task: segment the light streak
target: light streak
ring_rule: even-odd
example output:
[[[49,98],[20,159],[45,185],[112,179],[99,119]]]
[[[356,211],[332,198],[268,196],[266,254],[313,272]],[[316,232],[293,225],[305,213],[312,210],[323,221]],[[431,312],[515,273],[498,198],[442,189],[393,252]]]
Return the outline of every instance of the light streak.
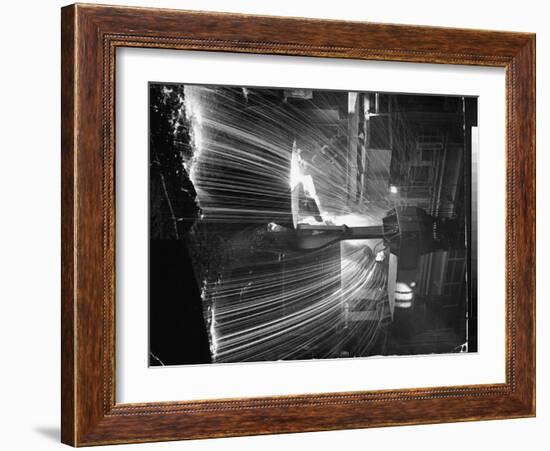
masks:
[[[364,250],[378,243],[351,242],[308,253],[292,251],[288,237],[292,236],[291,192],[301,185],[305,194],[316,202],[324,222],[328,224],[355,226],[377,224],[386,210],[386,201],[368,204],[350,204],[346,183],[346,170],[338,156],[345,148],[327,151],[327,134],[307,117],[255,94],[254,90],[224,89],[202,86],[186,86],[181,109],[174,116],[174,126],[189,125],[192,151],[185,160],[184,167],[196,190],[201,212],[187,238],[195,267],[195,277],[203,282],[202,297],[213,362],[226,362],[295,359],[369,355],[386,316],[387,282],[386,259],[376,260],[374,254]],[[317,218],[302,216],[300,222],[317,223]],[[362,315],[372,319],[367,321],[355,320]]]

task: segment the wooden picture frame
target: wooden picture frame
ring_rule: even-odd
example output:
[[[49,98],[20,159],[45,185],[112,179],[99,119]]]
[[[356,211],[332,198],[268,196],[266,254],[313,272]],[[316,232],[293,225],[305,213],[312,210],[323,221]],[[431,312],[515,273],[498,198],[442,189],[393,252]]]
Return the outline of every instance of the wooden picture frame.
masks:
[[[75,4],[62,8],[62,372],[62,442],[75,446],[156,441],[462,421],[528,417],[535,414],[535,34],[229,14]],[[119,47],[136,47],[305,56],[500,67],[506,68],[506,194],[506,251],[506,382],[502,384],[441,387],[341,393],[321,393],[296,396],[125,404],[116,403],[115,394],[115,187],[114,170],[115,148],[115,50]]]

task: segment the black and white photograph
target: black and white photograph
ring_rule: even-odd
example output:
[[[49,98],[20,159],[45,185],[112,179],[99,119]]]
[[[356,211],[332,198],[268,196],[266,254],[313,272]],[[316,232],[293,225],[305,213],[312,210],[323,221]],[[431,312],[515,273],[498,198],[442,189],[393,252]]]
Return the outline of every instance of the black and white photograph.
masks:
[[[2,323],[0,338],[3,345],[1,450],[44,451],[100,446],[102,451],[356,451],[370,448],[409,451],[465,451],[486,444],[498,451],[547,451],[550,425],[550,326],[550,309],[545,280],[550,271],[550,178],[550,126],[550,35],[548,3],[534,0],[495,3],[467,0],[444,7],[436,0],[378,2],[202,0],[88,0],[84,2],[30,0],[3,3],[2,140]]]
[[[477,351],[477,319],[475,231],[475,186],[472,182],[472,143],[477,132],[477,98],[466,96],[343,91],[243,86],[223,86],[149,82],[149,366],[463,353]]]

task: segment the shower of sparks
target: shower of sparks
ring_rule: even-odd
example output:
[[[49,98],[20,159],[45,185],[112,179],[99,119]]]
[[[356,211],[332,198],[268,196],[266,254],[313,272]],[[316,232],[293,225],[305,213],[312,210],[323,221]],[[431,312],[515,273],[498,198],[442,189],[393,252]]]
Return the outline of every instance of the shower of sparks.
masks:
[[[209,333],[212,361],[229,362],[358,356],[368,355],[382,323],[391,315],[387,309],[387,268],[384,250],[370,251],[379,243],[375,240],[337,244],[325,249],[304,253],[292,249],[292,233],[297,220],[292,216],[291,193],[300,186],[306,196],[314,200],[324,224],[356,226],[378,224],[387,208],[386,200],[371,204],[350,202],[348,185],[349,169],[342,157],[348,151],[345,146],[332,142],[326,132],[284,99],[270,99],[249,89],[185,86],[179,107],[173,119],[174,130],[185,121],[190,131],[192,154],[184,157],[183,166],[195,189],[200,213],[187,237],[193,256],[196,278],[202,282],[203,310]],[[319,223],[318,219],[303,214],[298,222]],[[374,187],[382,190],[377,198],[385,199],[388,188]]]

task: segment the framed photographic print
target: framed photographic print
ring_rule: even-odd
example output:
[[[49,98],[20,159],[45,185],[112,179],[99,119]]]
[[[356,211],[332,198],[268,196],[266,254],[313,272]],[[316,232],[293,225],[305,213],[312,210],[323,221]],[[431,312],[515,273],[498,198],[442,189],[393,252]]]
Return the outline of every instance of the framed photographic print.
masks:
[[[533,34],[75,4],[62,9],[62,442],[77,446],[534,416],[535,410],[535,38]]]

